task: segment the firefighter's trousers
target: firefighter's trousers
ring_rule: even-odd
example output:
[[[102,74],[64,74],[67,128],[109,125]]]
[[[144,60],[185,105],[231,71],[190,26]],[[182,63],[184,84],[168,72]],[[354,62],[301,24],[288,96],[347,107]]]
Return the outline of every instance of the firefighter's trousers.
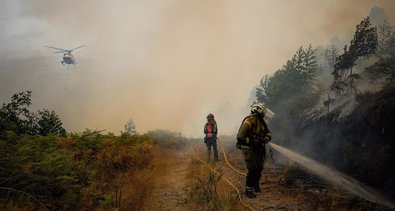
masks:
[[[218,159],[218,154],[217,143],[216,138],[207,138],[206,140],[207,152],[207,156],[209,161],[211,158],[211,147],[213,148],[214,154],[214,160],[217,161]]]
[[[243,153],[246,164],[248,171],[246,179],[246,186],[249,187],[259,187],[259,183],[263,169],[264,161],[266,152],[264,146],[259,146],[261,147],[251,148],[242,148]]]

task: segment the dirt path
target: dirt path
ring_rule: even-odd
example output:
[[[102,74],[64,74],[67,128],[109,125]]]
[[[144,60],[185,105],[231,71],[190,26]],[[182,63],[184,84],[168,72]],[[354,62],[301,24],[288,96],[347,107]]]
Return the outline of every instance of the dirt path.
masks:
[[[256,210],[339,210],[386,210],[381,207],[356,198],[348,194],[341,190],[328,186],[320,187],[286,186],[280,184],[280,179],[284,177],[284,169],[270,165],[265,168],[260,184],[262,191],[255,199],[249,199],[242,195],[242,200],[247,203]],[[193,150],[197,148],[200,151],[204,152],[205,148],[199,145],[194,145],[178,151],[179,153],[174,154],[172,159],[157,183],[154,191],[151,196],[151,201],[145,210],[179,211],[192,209],[188,205],[180,203],[180,196],[183,192],[183,188],[190,184],[192,179],[188,175],[190,172]],[[220,158],[220,162],[215,164],[215,168],[222,170],[223,176],[229,180],[243,193],[244,189],[245,177],[236,173],[226,164],[221,148],[219,148]],[[224,147],[229,161],[232,165],[241,171],[246,172],[244,161],[241,152],[230,147]],[[202,152],[200,156],[205,156]]]
[[[190,146],[186,148],[178,151],[170,155],[174,157],[172,157],[169,164],[164,172],[160,177],[157,183],[154,191],[151,196],[152,200],[151,201],[145,210],[172,211],[179,211],[187,209],[185,205],[179,203],[180,198],[179,195],[182,191],[185,186],[187,181],[188,168],[191,161],[192,153]]]
[[[260,184],[261,189],[263,193],[257,193],[257,197],[254,199],[249,199],[242,195],[242,199],[252,207],[257,210],[310,210],[306,203],[304,195],[302,192],[293,192],[288,191],[284,188],[279,185],[279,180],[281,172],[277,169],[272,167],[266,167],[263,174]],[[232,181],[241,192],[244,192],[245,181],[245,177],[241,175],[237,174],[227,166],[227,164],[223,161],[221,163],[225,177]],[[243,159],[240,153],[234,152],[229,154],[230,158],[228,158],[231,164],[236,168],[242,171],[242,172],[246,172],[245,165],[238,161]]]

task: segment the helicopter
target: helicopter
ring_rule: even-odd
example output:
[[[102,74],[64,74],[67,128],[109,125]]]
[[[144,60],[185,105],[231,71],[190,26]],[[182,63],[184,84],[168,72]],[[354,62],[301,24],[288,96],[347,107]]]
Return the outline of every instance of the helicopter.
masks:
[[[53,53],[63,53],[63,60],[61,62],[62,66],[63,65],[67,64],[68,68],[70,64],[75,65],[76,63],[76,61],[73,55],[72,56],[72,51],[73,51],[80,48],[84,47],[84,45],[77,47],[69,50],[67,49],[58,48],[50,46],[44,46],[46,47],[58,50],[60,50]]]

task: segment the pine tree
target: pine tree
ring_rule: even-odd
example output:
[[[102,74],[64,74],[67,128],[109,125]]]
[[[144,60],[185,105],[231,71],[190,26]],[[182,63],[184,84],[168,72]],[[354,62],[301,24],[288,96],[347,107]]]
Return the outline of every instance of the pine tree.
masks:
[[[39,116],[37,121],[38,133],[42,135],[55,134],[53,135],[65,136],[66,132],[64,128],[62,127],[62,123],[60,119],[57,114],[53,111],[50,112],[49,110],[45,109],[41,111],[38,111]]]
[[[281,69],[277,71],[271,76],[265,75],[261,80],[256,93],[257,100],[267,105],[274,110],[287,107],[284,103],[291,104],[299,100],[298,96],[309,96],[314,92],[312,87],[316,72],[318,67],[315,54],[315,50],[310,45],[307,49],[299,48],[295,53],[291,59],[287,61],[285,65],[283,65]],[[304,108],[304,105],[300,106]]]
[[[303,70],[306,75],[306,79],[309,84],[311,84],[315,77],[317,72],[318,67],[316,58],[315,54],[316,50],[312,48],[311,43],[308,48],[306,48],[303,52]]]
[[[131,119],[129,119],[126,123],[124,127],[125,127],[126,134],[127,132],[130,136],[131,135],[137,134],[136,127],[134,121]]]

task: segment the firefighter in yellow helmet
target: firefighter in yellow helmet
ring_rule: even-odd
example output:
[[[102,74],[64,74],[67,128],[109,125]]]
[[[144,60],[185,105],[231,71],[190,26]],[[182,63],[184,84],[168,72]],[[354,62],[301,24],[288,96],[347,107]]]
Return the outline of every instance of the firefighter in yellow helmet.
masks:
[[[266,153],[265,148],[265,144],[271,140],[271,133],[264,119],[266,109],[263,104],[259,103],[251,105],[251,114],[244,118],[241,125],[237,135],[237,142],[236,147],[242,150],[248,171],[246,181],[245,193],[248,198],[256,198],[255,192],[261,192],[259,185],[259,183],[263,169],[263,165]]]

